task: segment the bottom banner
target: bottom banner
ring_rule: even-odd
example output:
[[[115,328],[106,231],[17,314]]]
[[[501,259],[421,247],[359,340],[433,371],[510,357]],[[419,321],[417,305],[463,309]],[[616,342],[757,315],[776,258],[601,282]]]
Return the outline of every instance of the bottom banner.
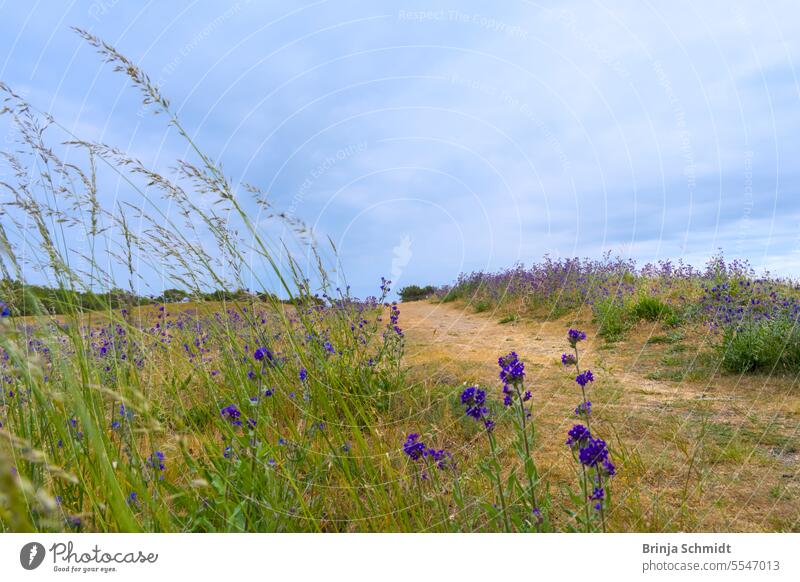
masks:
[[[593,582],[645,579],[710,580],[800,580],[798,562],[799,534],[538,534],[210,534],[0,534],[0,580],[101,579],[124,581],[153,577],[202,575],[204,579],[257,575],[262,579],[409,581],[410,577],[474,580],[500,579],[510,576],[548,580],[584,575]]]

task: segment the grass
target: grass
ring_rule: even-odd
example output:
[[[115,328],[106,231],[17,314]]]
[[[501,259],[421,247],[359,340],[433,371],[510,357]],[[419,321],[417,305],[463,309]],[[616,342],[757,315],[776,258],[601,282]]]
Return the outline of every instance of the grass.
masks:
[[[674,309],[658,297],[650,295],[642,294],[630,308],[630,313],[632,317],[638,320],[653,321],[663,321],[673,326],[680,321]]]
[[[609,342],[613,342],[622,338],[630,326],[630,316],[629,311],[623,300],[618,298],[608,298],[602,300],[595,304],[593,309],[594,315],[594,321],[598,323],[598,334]]]

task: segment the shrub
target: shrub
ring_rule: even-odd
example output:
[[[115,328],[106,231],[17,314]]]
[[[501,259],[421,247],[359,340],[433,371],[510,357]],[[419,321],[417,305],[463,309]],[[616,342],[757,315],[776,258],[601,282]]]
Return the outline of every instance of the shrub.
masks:
[[[399,292],[400,297],[403,302],[414,301],[425,299],[431,296],[435,293],[435,289],[433,286],[429,285],[423,287],[416,285],[410,285],[402,288]]]
[[[778,370],[800,372],[800,330],[795,319],[781,318],[783,319],[763,320],[746,323],[739,327],[729,326],[724,328],[721,343],[718,348],[722,367],[729,372],[740,373],[752,371],[769,371]]]

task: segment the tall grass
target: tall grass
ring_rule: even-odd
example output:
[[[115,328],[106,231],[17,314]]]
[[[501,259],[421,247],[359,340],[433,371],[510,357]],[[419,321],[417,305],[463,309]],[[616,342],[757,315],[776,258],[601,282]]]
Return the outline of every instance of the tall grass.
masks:
[[[392,427],[379,429],[385,411],[397,411],[404,382],[400,361],[404,341],[395,313],[383,313],[388,282],[377,298],[362,302],[332,290],[323,261],[301,223],[275,211],[257,188],[245,188],[270,217],[290,225],[316,258],[315,273],[303,272],[283,241],[272,241],[244,209],[239,193],[216,163],[198,148],[163,95],[142,70],[109,45],[80,29],[78,33],[141,92],[146,104],[165,117],[194,154],[196,163],[178,159],[174,177],[165,177],[114,147],[68,135],[63,147],[47,144],[50,134],[64,132],[54,119],[39,113],[4,84],[5,115],[17,130],[20,148],[2,153],[14,179],[1,184],[11,195],[0,231],[4,288],[8,290],[33,268],[60,292],[62,317],[54,318],[33,294],[3,292],[10,314],[37,313],[27,320],[2,318],[2,389],[0,400],[0,473],[3,477],[0,523],[5,530],[177,531],[394,529],[417,530],[432,526],[427,514],[399,476]],[[290,306],[270,292],[248,301],[222,302],[220,312],[145,308],[131,304],[138,273],[133,264],[148,257],[175,285],[199,296],[210,286],[227,292],[246,287],[246,281],[289,297]],[[107,208],[99,195],[103,173],[116,175],[139,200]],[[122,276],[127,278],[128,302],[101,303]],[[90,293],[103,309],[86,315],[78,300]],[[176,223],[160,209],[175,204],[186,223]],[[211,209],[196,205],[199,193],[215,199]],[[71,246],[74,240],[86,241],[89,251]],[[411,508],[387,521],[399,508]]]

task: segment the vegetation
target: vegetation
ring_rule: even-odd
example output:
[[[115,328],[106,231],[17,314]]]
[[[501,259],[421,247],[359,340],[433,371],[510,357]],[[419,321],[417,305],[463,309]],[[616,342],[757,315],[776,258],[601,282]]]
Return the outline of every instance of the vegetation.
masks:
[[[800,368],[800,329],[796,320],[780,319],[769,319],[746,323],[739,326],[727,326],[723,329],[721,341],[718,348],[719,357],[723,367],[730,372],[739,373],[754,371],[771,373],[778,372],[797,372]]]
[[[208,292],[197,290],[191,292],[181,289],[172,288],[166,289],[159,295],[142,296],[129,291],[115,288],[105,292],[85,291],[32,284],[12,279],[0,280],[0,294],[14,315],[28,316],[40,314],[62,315],[73,311],[88,312],[109,309],[120,309],[141,306],[185,302],[189,301],[200,302],[226,301],[231,302],[248,302],[256,299],[262,301],[279,301],[277,297],[270,293],[252,293],[243,289],[229,291],[220,289]]]
[[[475,273],[460,276],[455,285],[438,288],[435,295],[446,302],[459,299],[482,311],[497,308],[549,318],[578,313],[585,308],[591,309],[593,321],[598,325],[598,335],[610,342],[622,340],[639,322],[658,323],[667,331],[682,327],[706,326],[718,339],[718,354],[723,369],[733,372],[800,372],[800,360],[797,356],[798,320],[800,316],[800,286],[792,280],[756,275],[746,262],[727,262],[719,253],[701,270],[680,263],[674,264],[668,261],[637,268],[635,263],[606,255],[602,260],[577,259],[545,260],[527,269],[521,266],[497,273]]]
[[[417,285],[410,285],[400,289],[399,294],[400,297],[403,302],[416,301],[426,299],[433,295],[437,289],[431,285],[421,287]]]

